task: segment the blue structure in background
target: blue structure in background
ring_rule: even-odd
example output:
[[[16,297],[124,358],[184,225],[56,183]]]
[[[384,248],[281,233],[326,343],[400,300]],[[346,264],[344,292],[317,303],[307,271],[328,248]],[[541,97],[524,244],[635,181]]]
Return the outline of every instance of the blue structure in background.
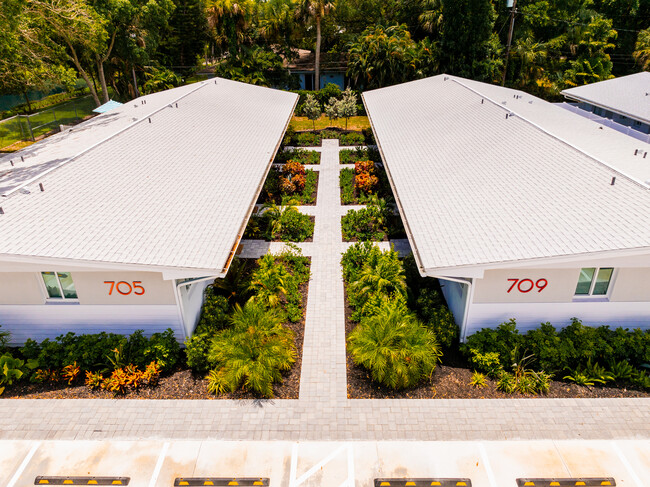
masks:
[[[112,100],[110,100],[110,101],[94,109],[93,112],[96,113],[100,114],[105,113],[117,107],[122,105],[122,103]]]

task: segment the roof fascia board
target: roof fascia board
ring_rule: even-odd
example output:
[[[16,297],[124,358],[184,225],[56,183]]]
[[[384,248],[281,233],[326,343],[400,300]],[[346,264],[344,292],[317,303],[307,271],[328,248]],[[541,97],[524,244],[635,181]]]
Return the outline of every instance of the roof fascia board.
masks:
[[[561,256],[549,257],[483,264],[477,265],[465,265],[450,267],[424,269],[425,275],[432,277],[443,275],[447,275],[458,278],[482,278],[485,271],[495,269],[522,268],[530,266],[546,265],[551,266],[555,264],[575,262],[577,264],[589,263],[595,259],[601,259],[627,257],[631,257],[650,254],[650,247],[640,247],[642,248],[605,251]]]
[[[403,224],[407,235],[407,237],[419,271],[423,277],[427,274],[422,262],[417,245],[412,233],[406,214],[403,209],[399,194],[396,189],[395,185],[378,136],[377,135],[371,113],[365,99],[365,95],[363,92],[361,96],[365,111],[366,111],[377,145],[395,200]]]
[[[562,91],[561,94],[566,98],[576,101],[590,104],[606,110],[608,110],[623,116],[646,123],[646,124],[650,124],[650,119],[648,119],[634,115],[622,110],[588,99]]]
[[[104,143],[123,133],[138,124],[151,117],[157,113],[169,107],[180,100],[206,86],[207,81],[197,83],[198,86],[168,103],[149,113],[123,128],[88,147],[48,169],[38,174],[32,178],[1,195],[4,197],[8,197],[23,188],[39,180],[48,174],[87,153]],[[214,82],[216,83],[216,78]]]
[[[225,277],[225,273],[215,269],[206,269],[180,268],[152,265],[121,263],[59,258],[42,257],[34,256],[25,256],[5,254],[0,254],[0,270],[2,262],[33,264],[47,266],[58,266],[79,267],[109,271],[114,270],[162,273],[164,279],[173,279],[203,277],[207,275],[213,275],[221,277]]]

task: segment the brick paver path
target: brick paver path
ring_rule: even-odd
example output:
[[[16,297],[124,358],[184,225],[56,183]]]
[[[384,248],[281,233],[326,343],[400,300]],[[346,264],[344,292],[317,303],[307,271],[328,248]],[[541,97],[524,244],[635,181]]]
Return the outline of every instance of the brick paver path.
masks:
[[[542,398],[487,400],[348,400],[347,395],[344,331],[343,283],[340,267],[340,255],[348,245],[341,241],[340,217],[351,208],[340,206],[339,179],[338,141],[323,141],[321,165],[312,167],[320,172],[317,205],[300,209],[316,216],[314,242],[298,245],[312,259],[299,400],[234,401],[230,400],[0,400],[0,439],[122,439],[167,438],[269,440],[477,440],[650,438],[650,399],[546,399]],[[257,257],[269,250],[278,252],[284,244],[247,241],[241,257]],[[404,241],[395,245],[404,252],[408,247]]]

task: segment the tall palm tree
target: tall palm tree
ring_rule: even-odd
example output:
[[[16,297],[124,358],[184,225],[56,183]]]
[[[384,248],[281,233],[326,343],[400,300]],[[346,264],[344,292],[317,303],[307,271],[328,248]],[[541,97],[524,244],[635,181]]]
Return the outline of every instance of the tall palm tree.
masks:
[[[242,43],[245,41],[245,33],[252,8],[251,4],[246,0],[211,0],[207,3],[206,10],[206,16],[213,40],[212,49],[212,54],[214,58],[214,47],[224,50],[227,49],[234,53],[238,52]]]
[[[326,15],[335,9],[335,4],[329,0],[301,0],[300,4],[296,12],[296,16],[305,20],[315,22],[316,26],[316,38],[315,61],[315,75],[314,86],[315,90],[320,90],[320,62],[321,40],[321,22]]]

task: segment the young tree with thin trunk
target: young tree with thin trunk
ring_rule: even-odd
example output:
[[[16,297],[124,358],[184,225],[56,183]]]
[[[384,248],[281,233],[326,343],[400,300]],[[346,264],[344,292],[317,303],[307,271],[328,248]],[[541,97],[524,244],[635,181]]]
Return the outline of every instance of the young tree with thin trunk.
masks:
[[[313,121],[313,127],[315,131],[315,120],[319,119],[321,115],[321,110],[320,105],[316,99],[312,94],[308,94],[305,101],[303,109],[304,114],[306,115],[308,119]]]

